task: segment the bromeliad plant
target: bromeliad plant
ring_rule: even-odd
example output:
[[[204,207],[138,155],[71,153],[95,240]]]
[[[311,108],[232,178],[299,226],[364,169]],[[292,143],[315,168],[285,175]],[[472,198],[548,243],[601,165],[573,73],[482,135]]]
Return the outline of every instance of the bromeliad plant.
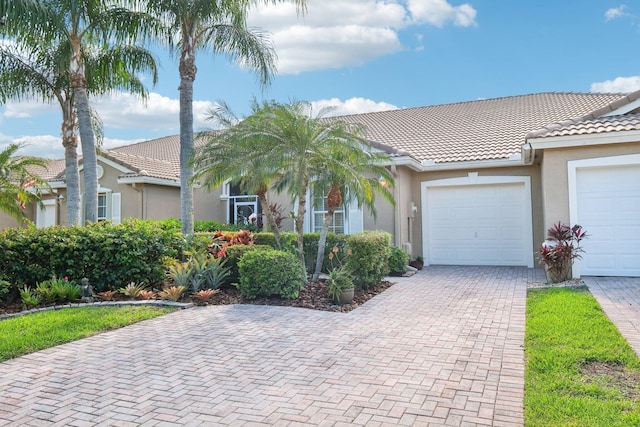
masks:
[[[341,293],[346,290],[355,288],[352,277],[352,271],[344,265],[345,258],[351,255],[351,249],[346,249],[346,255],[342,258],[339,257],[340,249],[338,246],[334,246],[328,256],[330,264],[329,276],[327,280],[327,293],[330,298],[335,301],[338,301]]]
[[[541,246],[539,250],[539,256],[540,260],[545,266],[547,272],[548,280],[555,284],[570,279],[572,275],[572,267],[574,260],[579,259],[584,251],[580,244],[587,235],[580,225],[569,226],[559,222],[548,230],[547,239]]]

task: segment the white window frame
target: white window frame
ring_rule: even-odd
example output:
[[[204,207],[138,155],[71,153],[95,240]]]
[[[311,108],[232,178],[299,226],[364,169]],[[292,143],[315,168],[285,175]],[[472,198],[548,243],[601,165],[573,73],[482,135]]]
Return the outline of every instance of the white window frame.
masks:
[[[332,224],[329,231],[338,234],[348,234],[348,210],[345,205],[343,200],[343,203],[340,209],[336,209],[333,215],[333,219]],[[327,195],[323,193],[323,205],[321,209],[317,209],[315,206],[315,195],[311,196],[313,197],[311,206],[310,211],[311,211],[310,216],[311,221],[310,228],[312,232],[318,232],[322,229],[323,225],[322,223],[318,224],[316,222],[316,216],[321,214],[324,221],[324,216],[328,213],[328,209],[324,209],[326,203]],[[336,214],[342,214],[343,218],[342,225],[342,232],[336,232],[336,224],[335,220]]]

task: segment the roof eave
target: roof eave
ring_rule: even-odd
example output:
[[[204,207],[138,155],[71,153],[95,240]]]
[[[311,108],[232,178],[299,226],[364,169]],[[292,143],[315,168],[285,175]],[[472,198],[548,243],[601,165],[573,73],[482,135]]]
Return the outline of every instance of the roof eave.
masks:
[[[539,149],[577,147],[593,145],[614,144],[636,142],[640,141],[640,130],[632,130],[628,131],[619,131],[602,133],[575,135],[566,135],[551,137],[527,138],[527,141],[534,150]]]
[[[525,166],[526,164],[523,160],[523,156],[519,153],[513,155],[508,158],[470,161],[434,163],[426,161],[421,164],[421,171],[427,172],[432,171],[455,170],[480,169]]]
[[[175,180],[154,177],[148,176],[136,176],[130,177],[126,176],[122,176],[117,179],[117,184],[149,184],[166,186],[173,187],[180,187],[180,182]]]

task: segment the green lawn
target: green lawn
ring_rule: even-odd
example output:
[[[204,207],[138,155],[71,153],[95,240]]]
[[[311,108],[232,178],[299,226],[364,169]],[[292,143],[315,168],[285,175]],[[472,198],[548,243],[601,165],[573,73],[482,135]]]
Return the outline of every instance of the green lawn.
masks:
[[[46,311],[12,318],[0,321],[0,362],[29,353],[87,337],[101,332],[118,328],[175,311],[175,308],[142,306],[104,306],[102,307],[91,307],[73,308],[51,311]]]
[[[558,288],[531,290],[528,298],[525,346],[527,361],[525,384],[525,426],[640,426],[640,361],[626,341],[606,316],[586,287],[576,288]]]

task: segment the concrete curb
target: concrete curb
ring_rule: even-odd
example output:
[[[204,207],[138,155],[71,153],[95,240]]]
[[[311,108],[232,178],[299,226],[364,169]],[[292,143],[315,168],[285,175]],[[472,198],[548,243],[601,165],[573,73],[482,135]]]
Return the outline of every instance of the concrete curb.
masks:
[[[93,306],[139,306],[143,305],[156,306],[165,306],[183,309],[188,309],[194,307],[195,305],[191,303],[182,303],[170,301],[158,300],[138,300],[134,301],[104,301],[81,303],[74,303],[62,305],[57,305],[22,311],[17,313],[13,313],[0,315],[0,320],[41,312],[65,309],[68,308],[77,308]]]

